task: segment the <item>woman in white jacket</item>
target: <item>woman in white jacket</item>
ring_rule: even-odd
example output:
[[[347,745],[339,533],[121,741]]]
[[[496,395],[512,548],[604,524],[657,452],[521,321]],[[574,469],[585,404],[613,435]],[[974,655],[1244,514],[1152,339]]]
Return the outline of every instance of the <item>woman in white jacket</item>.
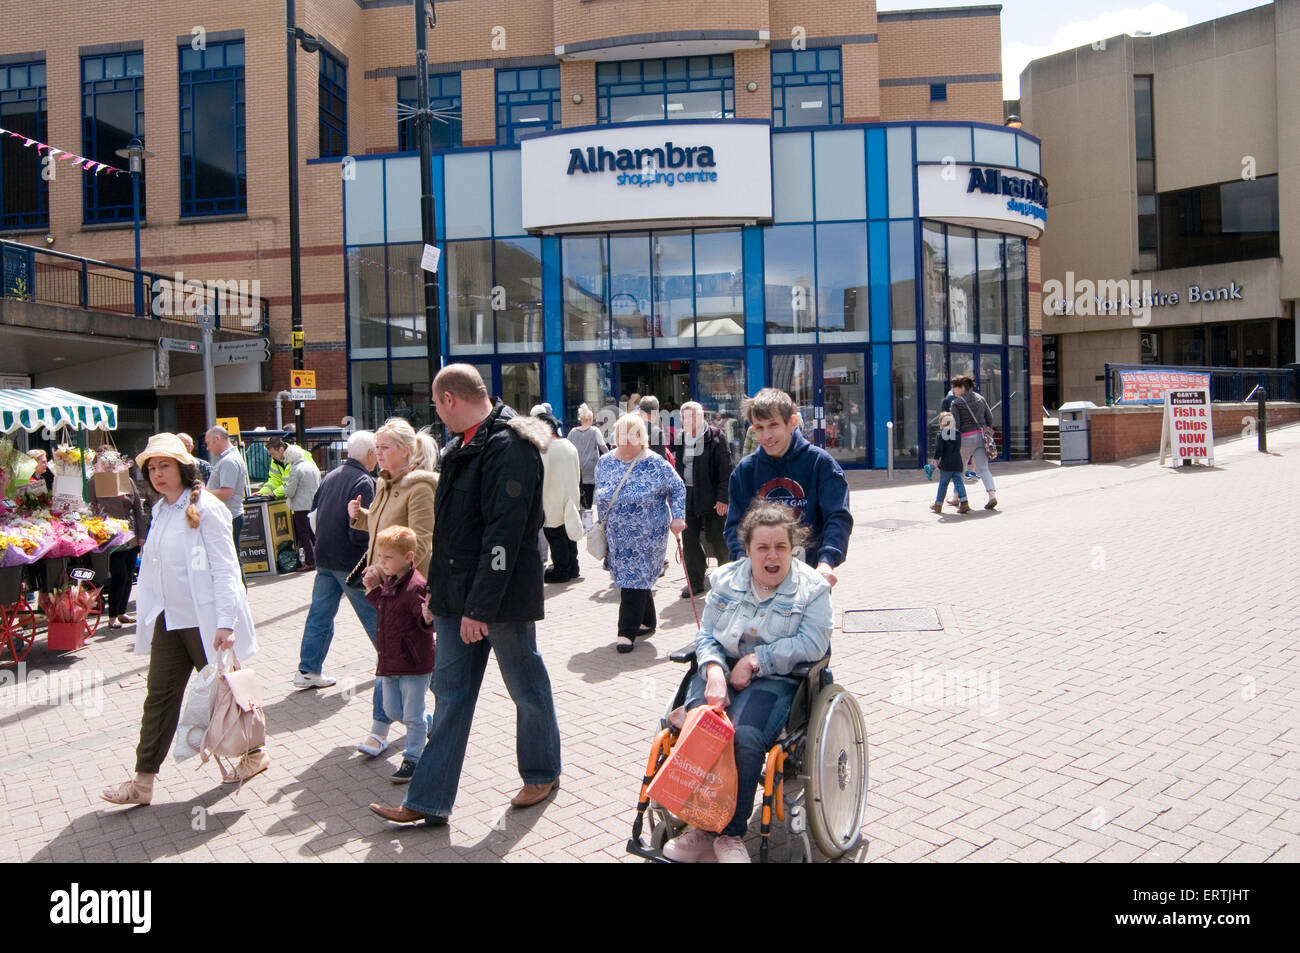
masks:
[[[207,665],[219,650],[232,649],[241,662],[257,652],[257,643],[233,539],[230,513],[226,506],[202,486],[196,462],[174,434],[155,434],[137,460],[158,499],[152,509],[152,520],[142,554],[136,593],[138,625],[134,652],[150,656],[134,779],[104,791],[101,797],[113,804],[149,804],[152,799],[154,780],[173,740],[189,675]],[[242,756],[232,780],[245,781],[269,767],[269,756],[259,748]]]
[[[314,535],[308,515],[313,508],[315,495],[322,481],[321,473],[311,455],[298,445],[288,445],[284,452],[284,460],[290,467],[285,480],[285,498],[292,515],[292,523],[295,537],[303,551],[304,561],[298,572],[315,570]]]
[[[580,511],[580,462],[577,448],[567,440],[558,436],[559,422],[552,414],[534,409],[534,416],[546,423],[552,434],[551,441],[542,456],[544,470],[543,487],[543,531],[550,550],[552,566],[544,572],[544,582],[561,583],[580,578],[577,542],[584,534]]]

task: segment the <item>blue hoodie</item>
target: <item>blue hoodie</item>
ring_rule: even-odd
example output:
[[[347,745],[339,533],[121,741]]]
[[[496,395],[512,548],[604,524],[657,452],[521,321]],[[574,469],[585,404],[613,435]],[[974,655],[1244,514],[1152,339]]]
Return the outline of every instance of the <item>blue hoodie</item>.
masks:
[[[779,458],[770,457],[762,447],[743,458],[733,471],[729,485],[729,506],[724,529],[730,557],[735,560],[746,555],[739,533],[739,525],[747,509],[756,497],[784,504],[801,511],[803,524],[811,530],[806,546],[807,562],[814,566],[823,561],[834,567],[845,561],[853,521],[849,508],[849,490],[843,470],[828,452],[809,443],[797,429],[785,454]]]

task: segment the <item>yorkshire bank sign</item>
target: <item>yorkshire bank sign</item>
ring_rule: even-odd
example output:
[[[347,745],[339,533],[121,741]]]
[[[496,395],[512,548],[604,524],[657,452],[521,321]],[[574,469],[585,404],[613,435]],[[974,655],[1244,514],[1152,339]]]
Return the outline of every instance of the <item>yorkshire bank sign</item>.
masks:
[[[935,163],[917,165],[918,204],[920,217],[965,226],[986,229],[1033,238],[1039,238],[1045,229],[1048,215],[1048,188],[1042,177],[1022,170],[966,163]]]
[[[521,140],[522,216],[524,229],[535,232],[601,230],[671,223],[692,225],[753,224],[769,221],[772,215],[770,125],[762,121],[731,120],[595,126],[540,134]]]

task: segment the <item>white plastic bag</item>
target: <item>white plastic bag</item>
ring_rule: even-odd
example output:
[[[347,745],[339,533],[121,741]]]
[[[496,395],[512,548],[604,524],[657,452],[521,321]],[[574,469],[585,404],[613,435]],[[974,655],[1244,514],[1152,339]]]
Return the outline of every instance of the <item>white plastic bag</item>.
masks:
[[[217,664],[209,663],[195,676],[191,678],[176,733],[173,753],[175,760],[179,762],[197,754],[210,723],[215,692],[215,684],[219,676]]]

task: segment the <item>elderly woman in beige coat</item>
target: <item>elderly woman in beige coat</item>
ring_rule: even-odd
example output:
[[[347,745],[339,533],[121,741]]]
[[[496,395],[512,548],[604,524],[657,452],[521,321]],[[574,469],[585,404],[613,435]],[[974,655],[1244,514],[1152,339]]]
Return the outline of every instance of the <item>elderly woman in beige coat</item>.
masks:
[[[432,551],[437,475],[433,472],[437,464],[438,450],[433,438],[426,432],[416,432],[406,420],[392,417],[375,433],[375,450],[380,470],[375,496],[369,507],[362,507],[360,497],[348,503],[348,511],[352,528],[368,532],[369,540],[363,566],[377,569],[375,542],[380,532],[391,526],[406,526],[413,530],[417,541],[415,568],[427,578]],[[370,757],[377,757],[388,748],[387,736],[391,722],[375,717],[369,736],[357,747],[358,751]],[[382,692],[382,677],[376,677],[375,692]]]

